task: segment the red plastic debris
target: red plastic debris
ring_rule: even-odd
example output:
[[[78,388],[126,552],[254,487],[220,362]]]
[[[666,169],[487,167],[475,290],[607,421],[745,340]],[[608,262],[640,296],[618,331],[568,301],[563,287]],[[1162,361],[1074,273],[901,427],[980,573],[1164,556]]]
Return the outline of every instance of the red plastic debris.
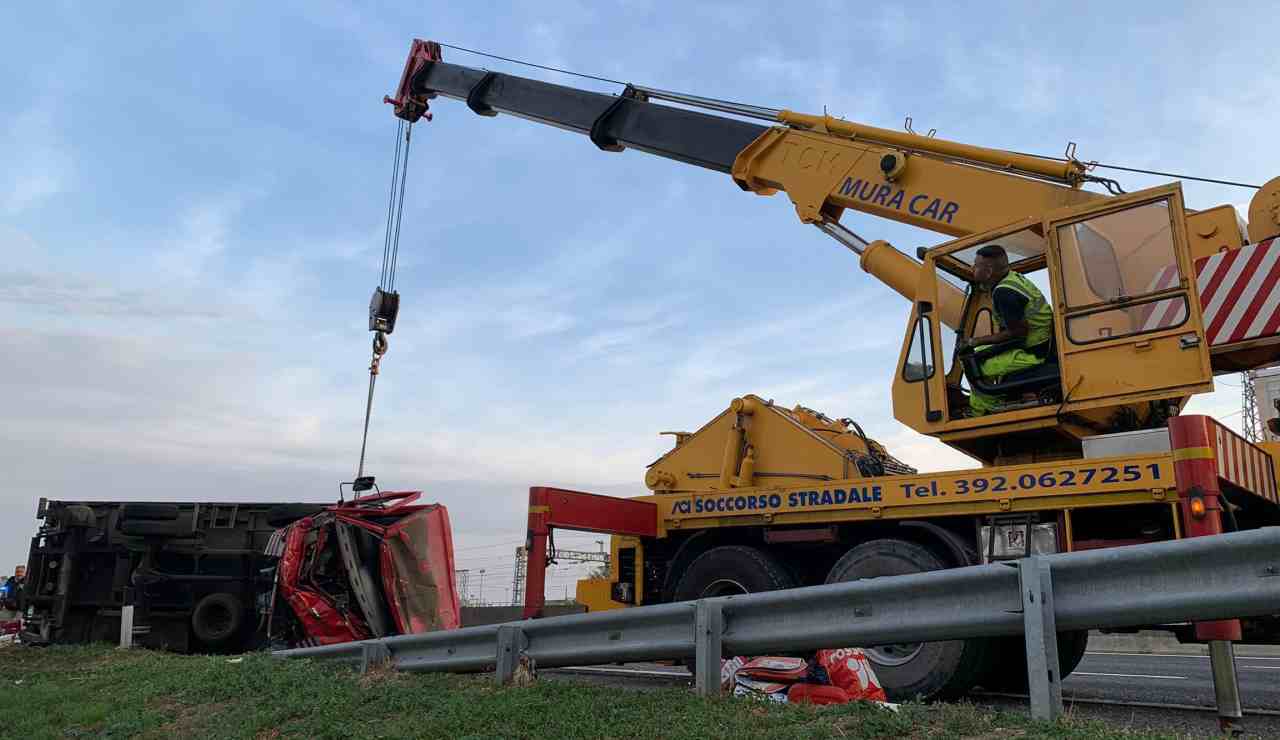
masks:
[[[805,683],[796,683],[791,686],[787,693],[788,703],[809,703],[817,705],[843,704],[848,703],[851,699],[848,693],[842,688],[835,686]]]
[[[886,702],[887,697],[875,674],[865,653],[859,648],[846,648],[833,650],[819,650],[815,658],[817,665],[826,671],[832,685],[841,688],[854,700],[866,700]]]

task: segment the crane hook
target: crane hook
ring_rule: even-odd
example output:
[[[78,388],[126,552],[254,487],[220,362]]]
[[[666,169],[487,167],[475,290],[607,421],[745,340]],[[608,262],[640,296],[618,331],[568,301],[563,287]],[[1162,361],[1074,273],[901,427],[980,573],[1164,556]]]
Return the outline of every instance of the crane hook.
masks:
[[[388,349],[388,340],[384,332],[376,332],[372,342],[372,356],[370,368],[370,372],[371,376],[376,376],[379,372],[381,359]]]

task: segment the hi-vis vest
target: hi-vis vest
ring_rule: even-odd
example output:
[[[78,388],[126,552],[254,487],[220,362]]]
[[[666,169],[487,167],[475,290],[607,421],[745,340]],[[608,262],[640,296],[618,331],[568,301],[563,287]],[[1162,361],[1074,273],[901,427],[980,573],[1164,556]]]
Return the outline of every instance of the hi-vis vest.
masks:
[[[1028,327],[1028,331],[1024,341],[1024,347],[1029,348],[1043,344],[1051,339],[1053,330],[1053,318],[1051,308],[1038,288],[1021,273],[1010,271],[993,289],[993,297],[996,290],[1012,290],[1026,298],[1028,302],[1024,317]],[[1006,329],[997,311],[996,320],[998,328],[1002,331]]]

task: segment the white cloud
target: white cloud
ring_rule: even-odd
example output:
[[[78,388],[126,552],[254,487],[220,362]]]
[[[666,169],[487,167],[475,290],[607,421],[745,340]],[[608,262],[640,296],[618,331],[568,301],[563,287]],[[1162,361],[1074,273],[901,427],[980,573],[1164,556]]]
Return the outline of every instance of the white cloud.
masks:
[[[1060,111],[1068,97],[1064,96],[1067,74],[1059,59],[1045,52],[1040,44],[1012,43],[1008,40],[977,42],[970,38],[952,39],[943,48],[939,73],[948,92],[962,100],[965,105],[977,107],[987,106],[1008,111],[1024,118],[1045,116]]]
[[[193,281],[202,277],[208,268],[211,261],[227,250],[236,218],[245,204],[246,192],[236,189],[215,197],[203,199],[181,209],[176,234],[154,258],[155,269],[170,278],[185,281]]]
[[[776,104],[793,108],[799,112],[817,114],[824,112],[835,117],[859,121],[881,121],[888,116],[885,92],[878,82],[864,79],[855,86],[850,86],[843,66],[831,62],[826,53],[799,53],[785,52],[779,49],[770,49],[745,59],[743,73],[768,82],[770,86],[787,90],[789,98]]]
[[[73,159],[56,134],[56,120],[52,107],[44,103],[38,103],[16,115],[0,133],[0,150],[4,164],[0,170],[0,210],[9,215],[17,215],[41,204],[66,190],[74,174]]]
[[[0,273],[0,304],[9,303],[12,310],[19,310],[43,321],[102,317],[141,320],[148,320],[160,316],[168,320],[195,318],[217,318],[224,315],[222,311],[203,303],[186,303],[163,291],[148,292],[134,288],[123,288],[89,276],[36,272],[10,271]]]

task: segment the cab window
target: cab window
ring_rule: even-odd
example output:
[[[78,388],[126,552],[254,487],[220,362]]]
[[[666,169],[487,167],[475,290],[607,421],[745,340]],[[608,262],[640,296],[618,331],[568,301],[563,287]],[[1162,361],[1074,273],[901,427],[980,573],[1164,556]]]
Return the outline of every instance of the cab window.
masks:
[[[1066,299],[1069,307],[1076,308],[1107,302],[1123,301],[1180,287],[1181,276],[1177,263],[1168,204],[1160,201],[1058,227],[1058,234],[1062,255]]]
[[[1066,324],[1068,338],[1076,345],[1175,328],[1185,323],[1189,315],[1185,295],[1169,295],[1170,291],[1182,289],[1183,279],[1177,262],[1172,221],[1167,201],[1161,200],[1057,227],[1064,292],[1069,315]]]
[[[931,322],[928,316],[922,316],[918,319],[912,335],[912,341],[906,357],[903,369],[903,378],[909,382],[918,382],[933,376],[933,366],[931,334]]]

